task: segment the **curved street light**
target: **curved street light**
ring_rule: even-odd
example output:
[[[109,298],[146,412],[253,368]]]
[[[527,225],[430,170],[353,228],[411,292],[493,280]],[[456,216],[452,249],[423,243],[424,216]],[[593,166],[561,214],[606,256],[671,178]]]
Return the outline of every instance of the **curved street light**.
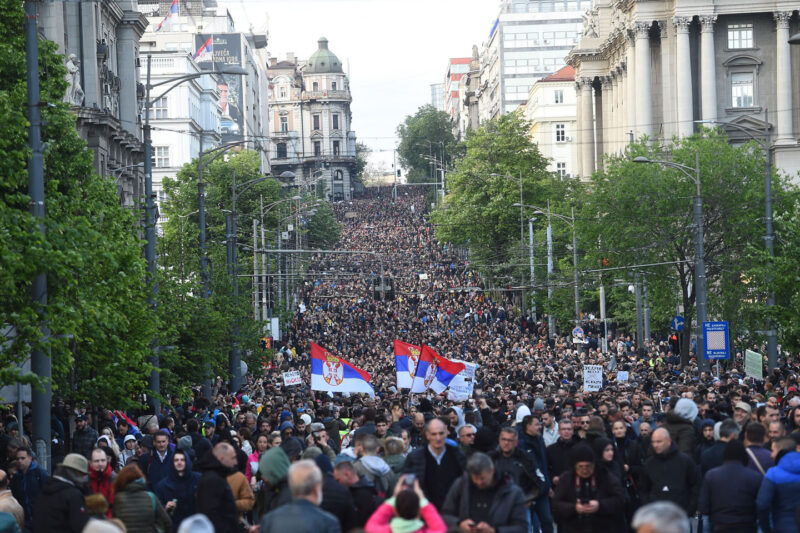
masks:
[[[695,277],[697,320],[696,327],[697,349],[696,355],[698,367],[701,371],[707,370],[708,363],[705,358],[703,324],[706,320],[707,303],[706,298],[706,271],[704,259],[704,228],[703,224],[699,153],[695,151],[695,168],[670,161],[658,160],[653,160],[643,156],[634,157],[633,162],[638,163],[656,164],[677,169],[690,179],[696,186],[696,193],[693,199],[693,224],[695,228]]]

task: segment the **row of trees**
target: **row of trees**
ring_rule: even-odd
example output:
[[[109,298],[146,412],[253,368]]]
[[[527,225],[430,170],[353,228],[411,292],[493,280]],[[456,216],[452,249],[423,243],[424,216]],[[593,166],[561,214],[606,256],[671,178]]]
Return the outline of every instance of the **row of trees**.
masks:
[[[800,242],[800,198],[790,179],[777,173],[772,177],[775,220],[775,258],[771,261],[764,247],[764,154],[756,142],[733,147],[720,130],[705,129],[690,137],[665,143],[644,139],[630,145],[622,155],[607,157],[589,181],[562,180],[548,170],[548,163],[528,134],[530,125],[514,112],[484,124],[451,150],[456,155],[447,175],[447,196],[431,216],[440,240],[469,248],[473,262],[495,288],[532,286],[537,310],[555,315],[562,331],[574,323],[572,228],[562,220],[575,214],[581,311],[599,316],[599,286],[605,285],[609,317],[629,331],[636,330],[635,302],[627,287],[636,279],[646,279],[653,331],[666,332],[677,308],[681,308],[689,331],[695,316],[693,199],[696,184],[679,170],[660,165],[634,163],[635,156],[671,161],[694,168],[697,153],[701,174],[709,318],[729,320],[733,334],[758,341],[769,313],[779,329],[779,342],[788,350],[800,350],[800,328],[797,324],[800,263],[795,249]],[[437,138],[448,118],[425,106],[398,128],[402,146],[425,139],[426,124],[437,122],[429,136]],[[554,273],[547,276],[546,207],[561,218],[552,217]],[[535,282],[531,285],[529,269],[528,220],[534,216]],[[524,239],[520,243],[520,185],[524,205],[540,207],[523,209]],[[771,311],[764,305],[770,289],[776,293],[776,306]],[[419,172],[418,163],[408,156],[403,162]],[[548,285],[554,298],[547,299]]]
[[[205,168],[209,297],[201,299],[200,252],[198,241],[198,160],[186,165],[175,178],[163,181],[170,201],[160,204],[161,216],[167,218],[158,237],[158,295],[156,309],[150,308],[142,238],[143,206],[128,209],[121,207],[114,182],[93,173],[93,154],[76,132],[74,115],[62,100],[66,88],[64,60],[52,42],[39,40],[42,128],[42,140],[45,144],[46,234],[42,236],[29,210],[27,188],[28,139],[26,109],[26,76],[23,5],[19,2],[0,0],[0,72],[0,118],[5,128],[0,140],[0,287],[0,386],[20,382],[40,385],[37,376],[21,371],[33,347],[45,349],[52,358],[54,399],[65,402],[120,407],[140,404],[152,367],[147,358],[159,349],[162,390],[177,391],[189,384],[202,382],[209,369],[217,375],[226,375],[233,322],[238,320],[242,352],[250,364],[258,364],[261,325],[254,320],[251,294],[253,251],[243,245],[252,244],[252,218],[260,218],[260,206],[299,194],[304,198],[283,203],[265,217],[267,248],[275,247],[277,223],[298,222],[306,248],[330,248],[338,239],[340,228],[323,190],[303,192],[282,189],[275,179],[262,181],[241,195],[237,204],[240,252],[240,305],[235,305],[225,250],[224,210],[231,208],[231,184],[235,173],[237,183],[260,177],[258,154],[242,150],[208,164]],[[47,272],[48,304],[41,310],[32,305],[30,283],[37,272]],[[41,323],[50,333],[42,336]],[[276,317],[281,305],[274,304]]]

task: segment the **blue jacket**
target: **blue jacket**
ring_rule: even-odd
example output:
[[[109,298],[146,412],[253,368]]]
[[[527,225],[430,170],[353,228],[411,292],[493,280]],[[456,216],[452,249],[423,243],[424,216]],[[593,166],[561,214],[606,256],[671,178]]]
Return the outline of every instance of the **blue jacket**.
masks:
[[[10,488],[13,495],[21,505],[25,513],[25,525],[26,529],[32,528],[33,512],[36,500],[44,484],[47,480],[49,476],[45,470],[40,467],[34,459],[24,475],[17,474],[12,479],[10,483]]]
[[[727,524],[751,524],[755,529],[757,518],[756,505],[755,501],[762,482],[762,477],[760,473],[736,461],[727,461],[720,466],[712,469],[706,474],[702,486],[699,499],[698,510],[701,514],[710,516],[710,520],[715,527]]]
[[[173,468],[173,459],[174,453],[172,449],[168,448],[163,463],[159,458],[158,451],[154,450],[143,455],[139,459],[138,463],[141,470],[146,476],[148,480],[148,489],[153,490],[164,479],[168,477],[170,472]]]
[[[800,503],[800,452],[789,452],[781,458],[777,465],[767,471],[758,493],[757,504],[760,525],[764,533],[769,533],[773,530],[782,533],[797,533],[798,529],[795,519],[795,513]]]
[[[177,531],[182,521],[195,513],[195,494],[201,474],[193,471],[193,467],[190,458],[186,455],[186,468],[183,476],[180,476],[174,467],[174,463],[170,463],[170,471],[168,476],[160,481],[155,488],[155,493],[163,505],[172,500],[177,500],[175,508],[171,515],[173,526],[173,531]]]

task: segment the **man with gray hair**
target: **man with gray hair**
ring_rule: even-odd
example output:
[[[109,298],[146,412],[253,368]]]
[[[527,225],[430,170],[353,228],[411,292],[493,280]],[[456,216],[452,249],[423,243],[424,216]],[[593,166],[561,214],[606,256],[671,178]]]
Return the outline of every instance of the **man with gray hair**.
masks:
[[[260,524],[259,533],[282,533],[288,531],[300,533],[341,533],[340,522],[331,514],[319,508],[322,501],[322,472],[313,460],[301,460],[291,465],[288,474],[288,482],[293,501],[277,508],[263,517]]]
[[[442,516],[449,527],[457,526],[460,531],[475,533],[481,533],[501,530],[505,533],[525,533],[528,529],[527,509],[522,489],[511,481],[497,475],[493,461],[489,456],[481,452],[474,452],[467,462],[465,473],[451,486],[441,510]]]
[[[665,501],[659,501],[651,503],[640,508],[635,513],[631,524],[637,533],[691,533],[690,522],[685,512],[677,505],[671,502]]]

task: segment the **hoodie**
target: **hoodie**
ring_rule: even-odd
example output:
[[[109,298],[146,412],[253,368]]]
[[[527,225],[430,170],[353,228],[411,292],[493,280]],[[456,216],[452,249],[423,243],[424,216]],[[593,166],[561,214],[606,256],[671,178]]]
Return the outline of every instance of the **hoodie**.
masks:
[[[375,456],[363,456],[353,464],[355,470],[358,475],[367,477],[375,486],[379,496],[383,498],[390,496],[397,481],[396,477],[391,468],[381,457]]]
[[[203,474],[198,483],[196,494],[196,509],[210,519],[217,533],[236,533],[238,529],[238,515],[233,494],[226,478],[231,469],[222,464],[213,453],[213,451],[209,451],[197,464],[198,469],[202,470]]]
[[[172,514],[173,529],[177,529],[183,520],[191,515],[195,514],[195,494],[201,475],[193,470],[193,465],[191,459],[185,454],[186,460],[186,468],[181,476],[172,464],[168,476],[157,484],[155,489],[155,493],[163,505],[172,500],[177,500],[175,509]]]

